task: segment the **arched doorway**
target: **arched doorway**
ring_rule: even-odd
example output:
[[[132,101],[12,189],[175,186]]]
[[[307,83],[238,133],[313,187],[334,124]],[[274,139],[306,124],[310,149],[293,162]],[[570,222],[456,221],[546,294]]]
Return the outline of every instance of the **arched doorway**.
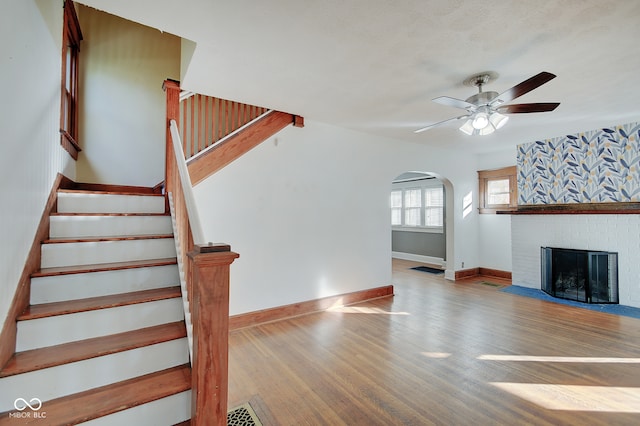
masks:
[[[453,186],[449,180],[435,173],[418,171],[408,171],[398,175],[391,183],[391,207],[392,257],[400,259],[415,261],[439,267],[445,270],[445,278],[454,279],[454,253]]]

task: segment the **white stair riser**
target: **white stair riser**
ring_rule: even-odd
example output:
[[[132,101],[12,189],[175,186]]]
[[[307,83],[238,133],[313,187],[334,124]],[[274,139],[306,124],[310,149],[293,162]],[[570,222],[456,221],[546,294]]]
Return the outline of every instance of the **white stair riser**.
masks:
[[[41,248],[42,254],[41,267],[43,268],[98,264],[104,263],[133,261],[175,257],[176,253],[173,238],[162,238],[158,239],[125,240],[90,242],[64,243],[57,243],[43,244]]]
[[[187,391],[134,407],[116,413],[83,423],[84,426],[109,426],[132,425],[170,425],[179,423],[191,418],[191,390]]]
[[[165,201],[163,196],[157,196],[102,194],[68,193],[58,193],[57,210],[60,213],[164,213],[165,209]]]
[[[171,234],[173,231],[170,217],[166,216],[50,216],[50,238],[57,238],[99,237],[106,236],[139,235]]]
[[[21,397],[28,401],[34,397],[39,399],[43,402],[42,411],[46,411],[47,401],[67,395],[102,386],[184,364],[189,362],[187,343],[187,339],[183,338],[121,352],[30,372],[0,379],[0,412],[14,409],[13,404],[16,398]]]
[[[181,297],[163,300],[76,313],[21,321],[17,325],[17,335],[16,352],[50,346],[69,342],[112,334],[183,320],[184,314]]]
[[[79,299],[131,292],[136,291],[174,286],[179,284],[179,274],[177,265],[160,266],[107,271],[31,278],[30,304],[37,304]]]

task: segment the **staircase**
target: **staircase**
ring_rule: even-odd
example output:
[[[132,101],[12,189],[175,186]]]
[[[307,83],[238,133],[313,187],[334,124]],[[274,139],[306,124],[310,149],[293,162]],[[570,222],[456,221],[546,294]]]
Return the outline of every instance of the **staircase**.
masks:
[[[191,411],[191,371],[171,217],[165,213],[165,197],[149,193],[118,193],[92,188],[92,190],[59,190],[57,200],[57,211],[50,216],[49,238],[41,244],[41,270],[31,276],[30,306],[17,318],[16,353],[0,371],[0,424],[23,424],[52,425],[82,423],[108,425],[173,425],[189,419]]]

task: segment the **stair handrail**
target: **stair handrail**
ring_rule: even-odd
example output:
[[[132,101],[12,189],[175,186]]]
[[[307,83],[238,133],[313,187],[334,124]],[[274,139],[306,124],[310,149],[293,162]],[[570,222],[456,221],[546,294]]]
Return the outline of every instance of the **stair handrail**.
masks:
[[[230,265],[239,255],[231,251],[230,245],[205,243],[189,176],[180,140],[177,123],[179,108],[180,87],[177,81],[165,80],[163,87],[166,93],[166,107],[165,190],[167,197],[167,209],[171,209],[181,280],[187,329],[192,327],[191,358],[191,408],[191,426],[217,425],[222,426],[227,424],[228,379],[229,299],[229,275]]]
[[[181,184],[186,208],[194,244],[198,245],[202,245],[206,244],[198,211],[185,158],[179,130],[175,119],[170,119],[170,130],[173,143],[172,143]]]

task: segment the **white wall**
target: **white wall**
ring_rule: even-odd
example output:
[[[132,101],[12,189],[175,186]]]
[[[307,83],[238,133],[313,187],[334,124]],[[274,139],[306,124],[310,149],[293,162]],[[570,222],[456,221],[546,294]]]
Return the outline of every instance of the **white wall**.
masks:
[[[0,48],[0,80],[4,83],[0,112],[3,136],[0,145],[0,196],[2,200],[0,208],[0,319],[4,322],[48,196],[56,176],[60,172],[73,179],[75,175],[75,164],[67,153],[60,147],[60,108],[61,44],[63,15],[62,0],[12,0],[3,3],[3,11],[0,15],[0,34],[3,41]]]
[[[550,247],[618,252],[619,304],[640,307],[640,264],[637,260],[637,255],[640,251],[640,216],[633,214],[624,215],[603,214],[599,215],[518,215],[512,217],[513,261],[513,285],[541,289],[541,274],[540,247]]]
[[[461,214],[462,194],[476,190],[475,158],[459,153],[430,149],[425,146],[381,138],[306,120],[303,129],[289,127],[194,188],[207,240],[230,243],[241,256],[231,267],[231,315],[391,284],[391,236],[389,198],[392,180],[404,171],[431,171],[447,178],[454,184],[455,257],[451,260],[451,268],[465,260],[465,267],[477,266],[477,215],[475,211],[464,219]]]
[[[483,214],[479,214],[479,262],[482,267],[506,271],[512,271],[511,226],[511,215]],[[507,150],[478,155],[478,170],[489,170],[512,166],[516,165],[516,148],[514,147]]]
[[[76,5],[84,39],[81,46],[80,61],[81,71],[80,78],[81,102],[79,140],[82,150],[78,163],[78,180],[84,182],[148,186],[153,186],[164,179],[164,158],[166,106],[162,83],[167,78],[178,80],[180,76],[180,38],[82,5]]]

